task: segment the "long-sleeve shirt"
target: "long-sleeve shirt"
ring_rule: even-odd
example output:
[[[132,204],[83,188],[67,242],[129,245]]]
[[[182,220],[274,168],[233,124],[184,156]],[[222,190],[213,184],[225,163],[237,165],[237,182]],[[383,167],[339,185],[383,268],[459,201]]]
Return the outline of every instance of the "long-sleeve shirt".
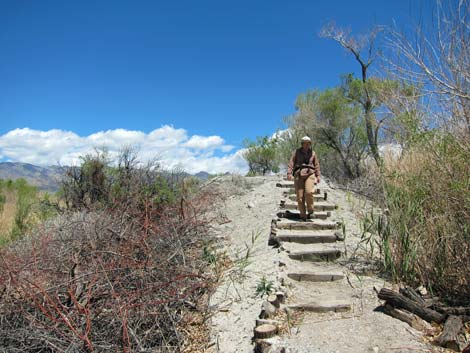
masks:
[[[313,168],[300,168],[298,172],[301,176],[307,176],[313,174],[318,178],[320,178],[320,167],[319,160],[314,151],[312,151],[312,154],[307,164],[308,165],[312,167]],[[296,158],[297,152],[301,149],[294,151],[290,160],[288,164],[288,172],[287,170],[288,175],[293,175],[293,170],[301,166],[296,163]]]

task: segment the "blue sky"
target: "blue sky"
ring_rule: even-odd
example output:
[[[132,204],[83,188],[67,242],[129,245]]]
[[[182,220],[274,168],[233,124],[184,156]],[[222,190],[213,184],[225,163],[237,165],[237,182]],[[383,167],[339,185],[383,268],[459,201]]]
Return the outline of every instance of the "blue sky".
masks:
[[[73,133],[83,140],[97,133],[117,130],[142,132],[144,141],[152,131],[167,125],[175,130],[184,129],[186,134],[177,144],[186,143],[194,137],[221,137],[219,145],[210,151],[200,149],[199,153],[222,158],[237,151],[244,139],[269,134],[282,127],[282,117],[293,112],[293,104],[297,95],[309,88],[322,88],[337,85],[339,74],[358,71],[355,62],[334,42],[319,38],[317,34],[322,25],[332,20],[357,32],[364,31],[376,24],[406,23],[416,16],[427,1],[398,0],[314,1],[243,0],[235,1],[216,0],[182,1],[134,1],[106,0],[96,1],[0,0],[0,159],[5,160],[29,160],[17,151],[46,142],[53,137],[44,134],[52,129]],[[56,153],[40,163],[51,163],[51,158],[60,159]],[[20,145],[25,140],[31,140],[31,145]]]

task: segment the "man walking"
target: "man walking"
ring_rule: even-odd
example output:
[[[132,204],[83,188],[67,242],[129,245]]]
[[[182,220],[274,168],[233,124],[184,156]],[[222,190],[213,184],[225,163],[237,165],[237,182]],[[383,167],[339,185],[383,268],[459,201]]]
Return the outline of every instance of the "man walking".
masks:
[[[320,166],[319,161],[314,151],[312,151],[311,144],[311,140],[308,136],[304,136],[301,140],[301,147],[295,150],[289,162],[287,180],[294,180],[295,190],[301,219],[305,220],[311,216],[314,210],[313,205],[313,199],[314,186],[320,182]]]

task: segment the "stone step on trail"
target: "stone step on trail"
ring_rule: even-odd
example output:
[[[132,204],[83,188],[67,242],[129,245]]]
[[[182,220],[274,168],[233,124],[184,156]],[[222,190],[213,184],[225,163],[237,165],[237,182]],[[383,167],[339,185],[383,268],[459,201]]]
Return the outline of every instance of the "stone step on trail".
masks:
[[[349,302],[345,300],[331,299],[317,298],[319,299],[313,299],[310,301],[301,303],[297,303],[288,305],[288,308],[292,310],[310,312],[318,313],[335,312],[347,312],[351,310],[352,306]]]
[[[298,211],[282,210],[277,213],[278,218],[284,218],[294,220],[300,220],[300,214]],[[331,216],[331,212],[329,211],[315,211],[313,215],[310,216],[310,219],[326,219]]]
[[[285,242],[280,245],[288,254],[289,258],[296,260],[303,261],[319,262],[324,261],[332,261],[336,260],[342,256],[342,250],[336,245],[326,243],[320,244],[307,244],[309,245]]]
[[[297,295],[297,301],[304,301],[310,297],[308,296],[318,292],[327,296],[331,294],[332,290],[337,291],[334,295],[341,295],[349,288],[343,288],[346,284],[340,281],[346,277],[343,266],[335,262],[320,262],[300,261],[290,258],[286,252],[282,261],[284,265],[282,276],[288,285],[300,291],[300,299]],[[330,246],[332,245],[336,248],[341,247],[338,243],[323,243]],[[333,288],[329,285],[320,285],[320,282],[326,284],[336,282]],[[289,244],[282,243],[282,249],[289,248]],[[305,248],[305,246],[301,246],[297,248]]]
[[[275,235],[276,239],[281,242],[292,242],[304,244],[323,243],[335,243],[339,238],[337,231],[333,230],[278,230]]]
[[[285,188],[294,188],[294,181],[293,181],[284,180],[277,183],[276,182],[276,187]]]
[[[327,195],[326,191],[324,194],[313,194],[314,202],[319,202],[326,201],[327,199],[327,197],[325,197],[325,193]],[[288,200],[297,202],[297,198],[295,194],[296,193],[286,193],[288,194],[283,195],[288,198]]]
[[[303,230],[317,230],[336,229],[340,229],[340,223],[334,221],[317,219],[304,221],[295,221],[287,219],[282,219],[274,221],[274,227],[278,229]]]
[[[314,204],[314,210],[317,211],[333,211],[337,209],[337,205],[334,204],[329,202],[323,201],[315,201]],[[283,209],[296,210],[297,208],[297,202],[289,202],[291,201],[286,202],[286,200],[281,200],[280,205],[281,208]]]
[[[287,273],[287,277],[295,281],[302,282],[331,282],[340,280],[344,279],[345,276],[343,272],[338,270],[293,270],[288,272]]]
[[[284,189],[283,194],[284,196],[295,195],[295,188],[291,187],[293,188],[285,188],[285,191]],[[319,189],[314,189],[313,194],[315,195],[319,195],[325,199],[325,196],[327,199],[327,192],[321,192],[321,190]]]
[[[276,186],[280,188],[290,189],[294,189],[295,187],[294,181],[283,181],[276,183]],[[314,191],[316,193],[320,193],[320,190],[317,186]]]

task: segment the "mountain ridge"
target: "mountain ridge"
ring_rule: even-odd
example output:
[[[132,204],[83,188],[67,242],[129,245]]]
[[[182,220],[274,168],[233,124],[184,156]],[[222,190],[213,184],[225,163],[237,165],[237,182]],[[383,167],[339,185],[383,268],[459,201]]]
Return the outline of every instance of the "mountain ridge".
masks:
[[[30,163],[16,162],[0,162],[0,179],[11,179],[13,180],[23,178],[29,183],[39,188],[40,190],[50,192],[56,192],[59,188],[60,179],[63,172],[64,167],[58,166],[54,166],[44,167],[35,165]],[[209,179],[212,175],[205,171],[201,171],[194,174],[189,174],[203,181]]]

